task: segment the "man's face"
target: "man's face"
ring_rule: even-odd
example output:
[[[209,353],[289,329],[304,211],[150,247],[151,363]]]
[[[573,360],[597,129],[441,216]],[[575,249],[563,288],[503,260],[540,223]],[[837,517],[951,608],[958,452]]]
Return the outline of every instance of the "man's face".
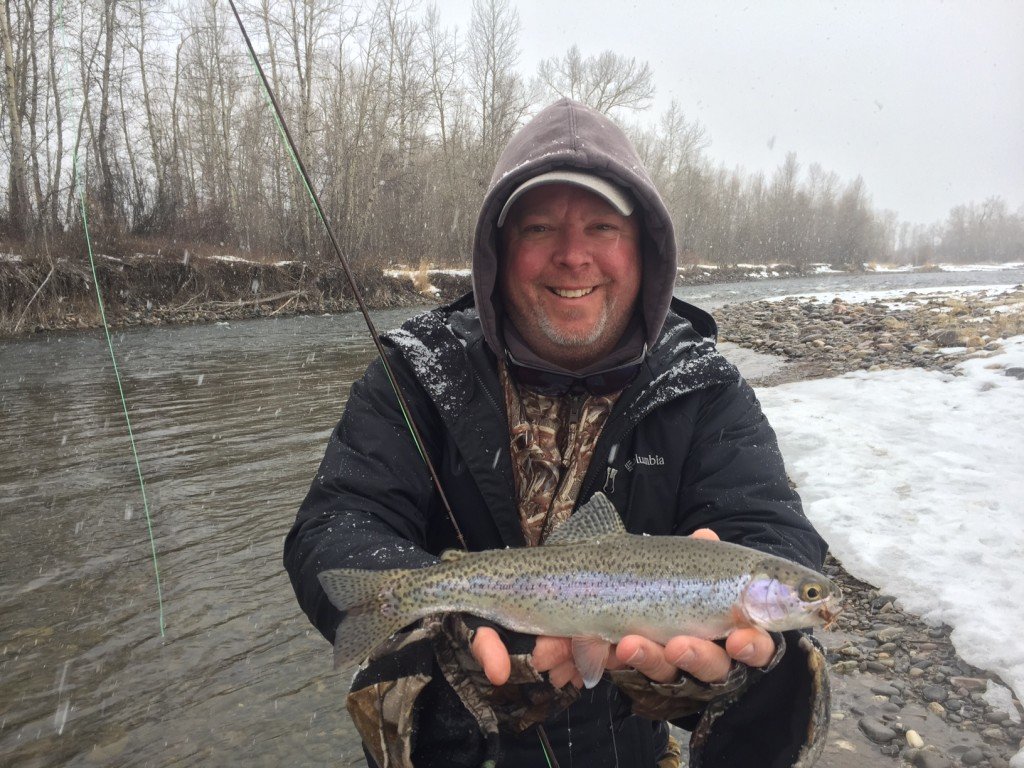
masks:
[[[640,231],[635,215],[625,218],[601,197],[579,187],[566,184],[550,184],[531,189],[515,203],[501,231],[502,241],[499,281],[506,312],[530,348],[545,360],[571,370],[591,365],[612,351],[627,327],[641,286]]]

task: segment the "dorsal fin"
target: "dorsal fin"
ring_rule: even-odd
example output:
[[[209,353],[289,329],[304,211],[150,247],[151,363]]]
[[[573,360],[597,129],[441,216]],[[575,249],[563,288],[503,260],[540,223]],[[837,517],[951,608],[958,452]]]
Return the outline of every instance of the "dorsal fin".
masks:
[[[453,549],[449,549],[441,552],[440,558],[442,562],[452,561],[460,559],[471,553],[465,550]]]
[[[544,543],[545,546],[571,544],[589,540],[603,538],[608,536],[625,534],[626,530],[620,517],[614,506],[602,492],[598,490],[586,504],[582,506],[550,535]]]

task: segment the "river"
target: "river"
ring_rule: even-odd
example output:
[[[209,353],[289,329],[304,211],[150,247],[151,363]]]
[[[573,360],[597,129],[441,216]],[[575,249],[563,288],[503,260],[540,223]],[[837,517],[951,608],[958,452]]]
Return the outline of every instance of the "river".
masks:
[[[329,646],[301,615],[281,565],[281,545],[352,383],[374,354],[361,318],[354,315],[270,319],[188,327],[139,328],[113,335],[146,487],[164,600],[165,633],[162,637],[154,568],[145,513],[111,364],[102,332],[51,333],[0,343],[0,749],[1,766],[362,765],[362,752],[343,705],[350,674],[333,671]],[[1024,268],[997,272],[843,275],[680,288],[677,295],[707,308],[790,293],[1024,283]],[[411,310],[374,313],[378,328],[395,327]]]

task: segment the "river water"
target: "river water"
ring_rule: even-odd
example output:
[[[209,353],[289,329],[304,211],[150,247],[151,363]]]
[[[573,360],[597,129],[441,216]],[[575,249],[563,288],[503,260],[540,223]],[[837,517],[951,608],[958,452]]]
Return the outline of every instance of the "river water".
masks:
[[[284,318],[189,327],[135,329],[113,335],[145,482],[163,593],[166,632],[162,636],[154,567],[143,503],[110,361],[102,332],[55,333],[0,345],[0,766],[362,765],[361,749],[343,706],[349,675],[332,671],[330,647],[301,615],[281,565],[281,545],[352,383],[374,354],[361,318],[353,314],[328,317]],[[677,294],[707,308],[764,297],[822,291],[1024,283],[1024,269],[1010,271],[930,274],[837,275],[691,287]],[[395,327],[411,310],[374,313],[378,328]]]

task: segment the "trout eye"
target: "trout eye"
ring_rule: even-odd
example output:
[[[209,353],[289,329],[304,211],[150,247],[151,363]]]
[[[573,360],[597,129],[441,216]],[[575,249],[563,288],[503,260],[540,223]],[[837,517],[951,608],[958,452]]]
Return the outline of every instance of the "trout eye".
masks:
[[[806,582],[801,587],[801,599],[805,601],[811,602],[819,600],[823,597],[824,591],[823,586],[815,582]]]

